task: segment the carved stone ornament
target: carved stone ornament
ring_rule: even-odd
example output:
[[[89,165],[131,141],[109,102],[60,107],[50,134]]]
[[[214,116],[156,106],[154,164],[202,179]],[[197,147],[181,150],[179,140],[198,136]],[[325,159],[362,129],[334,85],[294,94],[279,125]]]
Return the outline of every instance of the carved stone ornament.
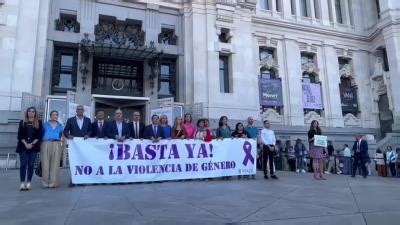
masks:
[[[361,120],[352,114],[350,113],[349,113],[345,115],[343,119],[344,119],[344,123],[346,127],[360,127],[361,125]]]
[[[352,68],[350,64],[344,64],[340,70],[340,77],[348,78],[352,76]]]
[[[263,121],[267,120],[270,121],[272,123],[278,124],[282,124],[283,122],[283,116],[276,112],[274,109],[268,108],[267,110],[261,113],[262,122]]]
[[[274,59],[272,55],[268,55],[268,56],[260,61],[260,65],[261,69],[265,69],[269,70],[275,67],[276,66],[275,63]]]
[[[95,26],[95,39],[97,43],[101,43],[114,44],[125,46],[144,46],[145,40],[145,32],[141,30],[141,25],[137,24],[129,24],[124,21],[103,21]]]
[[[318,68],[316,67],[315,63],[311,62],[307,62],[302,65],[302,70],[303,72],[312,73],[316,73],[318,72]]]
[[[376,61],[374,67],[374,71],[372,77],[382,76],[384,74],[383,65],[382,60],[383,62],[382,58],[378,58],[380,57],[376,58]]]
[[[305,122],[306,125],[311,124],[312,121],[315,120],[319,122],[319,124],[323,126],[324,124],[324,118],[319,115],[319,114],[314,111],[311,111],[309,112],[304,116]]]

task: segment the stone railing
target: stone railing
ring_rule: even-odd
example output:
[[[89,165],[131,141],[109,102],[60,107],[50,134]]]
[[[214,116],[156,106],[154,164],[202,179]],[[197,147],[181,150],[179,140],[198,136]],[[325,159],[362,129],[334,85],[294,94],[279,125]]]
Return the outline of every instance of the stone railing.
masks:
[[[384,138],[376,143],[375,146],[375,150],[378,148],[384,148],[384,150],[387,146],[391,146],[394,149],[398,147],[400,147],[400,133],[387,133],[385,137],[386,138]]]

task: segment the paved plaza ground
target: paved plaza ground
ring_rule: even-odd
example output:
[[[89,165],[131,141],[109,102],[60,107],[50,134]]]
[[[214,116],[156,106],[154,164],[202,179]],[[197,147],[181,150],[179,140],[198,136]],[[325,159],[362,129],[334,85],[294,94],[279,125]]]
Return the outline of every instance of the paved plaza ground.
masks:
[[[241,224],[333,224],[337,225],[354,224],[377,224],[381,225],[392,224],[400,225],[400,179],[394,178],[383,178],[374,176],[366,179],[359,177],[353,178],[343,175],[327,175],[328,181],[317,181],[313,179],[311,174],[299,174],[288,172],[278,172],[279,180],[264,180],[261,173],[257,174],[257,180],[230,180],[171,182],[144,184],[114,185],[93,185],[70,188],[68,186],[69,177],[66,169],[61,171],[62,178],[61,187],[54,189],[45,189],[41,188],[38,177],[34,176],[33,189],[28,192],[19,192],[18,175],[18,170],[1,171],[0,176],[0,225],[25,224],[42,224],[46,225],[71,224],[78,225],[94,224],[98,225],[105,224],[121,225],[130,224]]]

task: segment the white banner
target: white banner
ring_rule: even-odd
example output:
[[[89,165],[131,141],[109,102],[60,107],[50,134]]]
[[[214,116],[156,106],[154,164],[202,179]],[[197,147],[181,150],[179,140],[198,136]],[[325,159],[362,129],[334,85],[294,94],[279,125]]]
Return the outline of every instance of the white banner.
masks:
[[[153,143],[149,140],[129,140],[119,143],[114,140],[73,138],[75,139],[69,141],[69,150],[70,170],[73,184],[92,183],[114,183],[133,182],[156,181],[182,179],[208,178],[225,176],[242,175],[251,175],[256,173],[256,142],[252,139],[234,139],[214,140],[211,142],[206,142],[199,140],[162,140],[157,143]]]

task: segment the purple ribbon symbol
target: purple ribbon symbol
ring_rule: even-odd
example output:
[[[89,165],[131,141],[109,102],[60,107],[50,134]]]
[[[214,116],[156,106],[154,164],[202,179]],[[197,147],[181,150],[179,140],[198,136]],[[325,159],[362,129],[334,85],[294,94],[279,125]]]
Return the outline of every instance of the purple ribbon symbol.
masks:
[[[250,160],[253,165],[254,163],[254,159],[251,153],[251,151],[252,145],[247,141],[245,141],[243,145],[243,149],[245,153],[245,157],[243,161],[243,165],[247,166],[248,161]]]

